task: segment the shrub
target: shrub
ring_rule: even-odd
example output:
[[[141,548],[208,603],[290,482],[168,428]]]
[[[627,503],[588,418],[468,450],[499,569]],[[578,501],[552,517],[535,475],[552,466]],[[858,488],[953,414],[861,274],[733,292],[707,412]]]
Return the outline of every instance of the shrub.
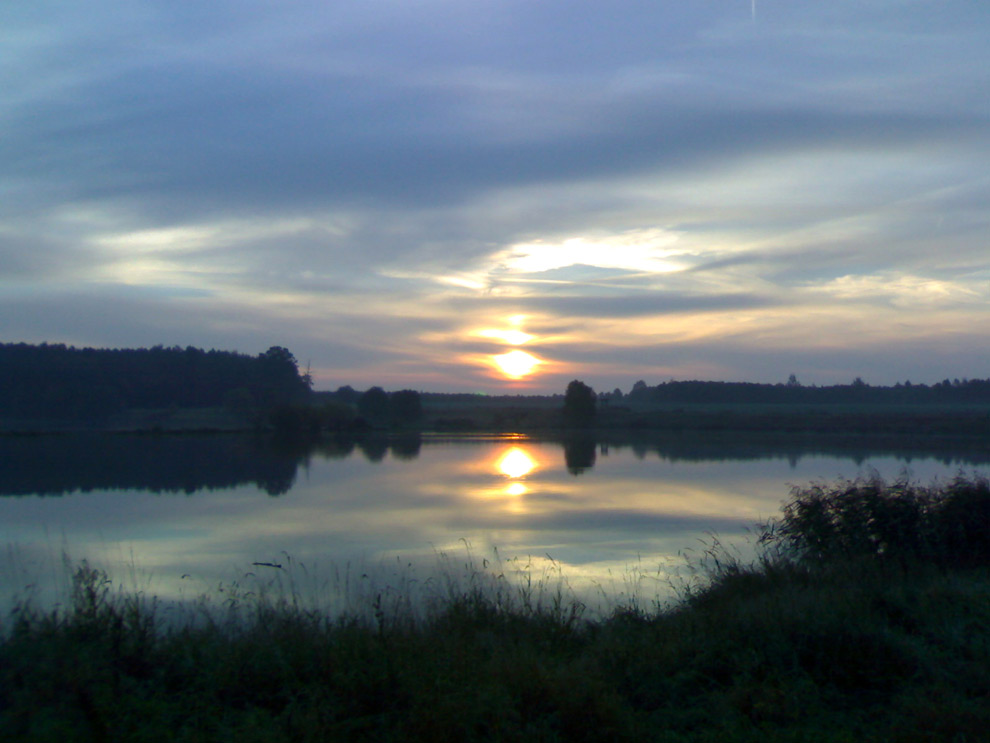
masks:
[[[775,544],[803,563],[824,563],[866,557],[904,562],[919,560],[945,567],[981,566],[990,564],[990,483],[984,478],[967,479],[961,475],[946,484],[927,487],[900,479],[890,484],[875,475],[867,477],[793,489],[780,518],[767,522],[759,540],[765,545]]]

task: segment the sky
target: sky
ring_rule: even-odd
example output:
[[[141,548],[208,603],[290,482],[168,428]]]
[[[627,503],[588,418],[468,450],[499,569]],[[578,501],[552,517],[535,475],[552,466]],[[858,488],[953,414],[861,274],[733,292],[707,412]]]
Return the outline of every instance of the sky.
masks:
[[[687,379],[824,384],[990,378],[990,4],[968,0],[565,0],[87,0],[9,0],[0,5],[0,341],[103,347],[197,346],[257,354],[276,344],[289,348],[322,390],[342,386],[522,394],[561,392],[575,377],[601,390]]]

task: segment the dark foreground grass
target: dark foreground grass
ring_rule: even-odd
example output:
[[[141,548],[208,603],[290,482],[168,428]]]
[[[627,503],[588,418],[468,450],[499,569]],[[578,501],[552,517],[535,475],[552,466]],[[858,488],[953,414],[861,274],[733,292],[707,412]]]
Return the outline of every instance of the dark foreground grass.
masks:
[[[988,555],[990,488],[984,480],[957,480],[939,489],[867,480],[796,490],[781,517],[761,531],[766,550],[755,565],[741,565],[714,548],[709,554],[710,582],[686,593],[679,607],[661,612],[622,608],[603,620],[582,620],[579,606],[540,604],[475,585],[425,613],[378,611],[371,620],[320,615],[300,608],[289,599],[258,601],[247,615],[165,623],[155,603],[110,592],[104,575],[84,563],[76,567],[72,608],[60,613],[38,613],[24,607],[7,622],[0,650],[0,738],[6,741],[807,741],[985,741],[990,733],[990,573]]]

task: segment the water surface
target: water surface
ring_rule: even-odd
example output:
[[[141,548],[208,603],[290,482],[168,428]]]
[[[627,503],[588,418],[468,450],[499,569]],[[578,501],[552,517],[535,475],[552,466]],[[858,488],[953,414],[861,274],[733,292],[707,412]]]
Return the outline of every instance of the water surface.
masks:
[[[103,567],[117,580],[154,595],[188,598],[235,582],[291,570],[307,591],[328,593],[375,591],[374,582],[434,582],[437,563],[516,574],[524,567],[535,577],[562,576],[577,593],[615,601],[632,592],[650,599],[670,595],[671,584],[684,579],[685,555],[699,554],[714,537],[747,553],[747,529],[777,513],[791,486],[858,475],[874,469],[887,478],[907,474],[923,482],[987,468],[981,455],[954,457],[945,452],[821,451],[749,444],[728,447],[708,442],[603,442],[588,438],[553,441],[516,437],[415,437],[331,442],[312,448],[235,436],[185,437],[69,437],[0,439],[0,535],[7,546],[0,567],[7,606],[16,596],[33,595],[48,600],[67,589],[63,555]]]

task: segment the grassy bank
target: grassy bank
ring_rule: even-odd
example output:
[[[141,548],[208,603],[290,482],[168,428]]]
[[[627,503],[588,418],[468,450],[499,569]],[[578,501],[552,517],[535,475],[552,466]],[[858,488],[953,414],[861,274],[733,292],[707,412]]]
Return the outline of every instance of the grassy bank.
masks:
[[[18,611],[5,622],[0,654],[0,726],[5,740],[472,741],[985,741],[990,724],[990,484],[962,478],[937,488],[869,480],[811,486],[795,491],[780,517],[758,531],[765,551],[755,565],[742,565],[713,546],[702,566],[708,579],[687,590],[677,608],[662,611],[620,606],[605,619],[585,620],[579,604],[493,579],[450,592],[425,612],[376,597],[367,617],[330,617],[303,609],[292,594],[244,599],[227,613],[188,613],[189,621],[170,621],[152,599],[113,592],[104,575],[85,564],[76,567],[72,605],[62,612]]]

